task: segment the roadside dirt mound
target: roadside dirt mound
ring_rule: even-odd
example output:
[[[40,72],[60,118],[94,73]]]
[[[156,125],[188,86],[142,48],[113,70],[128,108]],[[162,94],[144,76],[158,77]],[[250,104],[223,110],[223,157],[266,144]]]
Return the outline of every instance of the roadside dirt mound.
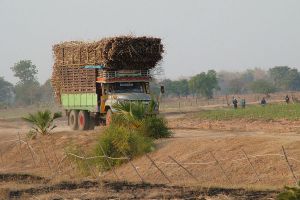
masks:
[[[285,160],[282,150],[282,145],[284,146],[296,177],[299,177],[300,171],[300,149],[298,148],[300,144],[300,135],[296,134],[268,134],[260,132],[211,132],[200,130],[196,130],[176,129],[174,137],[157,141],[157,150],[149,155],[157,165],[166,175],[172,184],[181,185],[195,185],[199,184],[208,186],[212,186],[249,187],[281,188],[285,185],[293,185],[294,181],[293,177]],[[162,183],[166,184],[169,182],[165,176],[156,168],[146,156],[144,156],[131,161],[145,181],[153,183]],[[120,179],[123,179],[137,182],[141,181],[139,177],[134,171],[133,167],[129,163],[123,165],[115,170]],[[170,156],[187,169],[194,177],[189,174],[181,167],[172,160]],[[105,178],[118,180],[112,171]],[[246,158],[243,152],[247,154]],[[250,166],[253,165],[254,169]]]

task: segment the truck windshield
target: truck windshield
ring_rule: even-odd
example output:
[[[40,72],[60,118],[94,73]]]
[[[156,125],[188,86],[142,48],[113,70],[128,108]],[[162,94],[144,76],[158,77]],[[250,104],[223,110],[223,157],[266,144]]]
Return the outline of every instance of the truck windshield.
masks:
[[[109,84],[109,93],[144,93],[144,88],[142,83],[132,83],[125,82],[121,83],[115,83]]]

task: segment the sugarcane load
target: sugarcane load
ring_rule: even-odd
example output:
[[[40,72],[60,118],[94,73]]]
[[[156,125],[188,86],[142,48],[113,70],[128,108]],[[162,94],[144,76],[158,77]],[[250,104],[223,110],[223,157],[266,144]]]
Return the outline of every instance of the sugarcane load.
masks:
[[[53,86],[56,99],[62,106],[68,117],[68,124],[74,130],[84,130],[93,129],[95,125],[100,125],[102,119],[106,124],[110,124],[112,115],[115,111],[113,105],[119,101],[141,101],[147,104],[151,100],[149,88],[149,83],[151,80],[151,75],[150,70],[156,67],[161,60],[164,50],[163,45],[160,38],[148,37],[121,36],[106,38],[92,42],[74,41],[58,43],[53,46],[54,63],[51,81]]]

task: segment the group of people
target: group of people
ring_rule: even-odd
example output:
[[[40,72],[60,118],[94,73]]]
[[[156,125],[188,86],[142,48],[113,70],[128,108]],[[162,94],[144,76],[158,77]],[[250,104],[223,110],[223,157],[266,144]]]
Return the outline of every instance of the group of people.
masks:
[[[234,109],[237,109],[238,107],[238,101],[234,96],[232,100],[232,101]],[[240,99],[240,104],[242,108],[245,108],[246,106],[246,101],[243,97],[243,99]],[[264,96],[260,102],[260,105],[265,106],[267,103],[266,99]],[[288,95],[287,94],[285,97],[285,101],[288,105],[290,101],[290,99]]]
[[[238,101],[234,96],[232,102],[235,110],[236,108],[237,110],[238,105]],[[246,100],[244,99],[240,99],[240,104],[242,108],[245,108],[246,106]]]

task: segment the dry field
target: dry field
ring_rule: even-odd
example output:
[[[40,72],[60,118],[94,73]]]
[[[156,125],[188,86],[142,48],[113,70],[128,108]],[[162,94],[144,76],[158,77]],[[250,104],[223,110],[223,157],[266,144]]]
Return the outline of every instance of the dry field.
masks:
[[[221,124],[200,121],[190,112],[185,113],[165,113],[174,134],[173,138],[156,140],[157,149],[149,155],[157,167],[145,156],[134,159],[132,163],[142,178],[140,178],[130,163],[125,164],[108,173],[98,173],[91,169],[91,176],[83,177],[69,160],[63,159],[65,154],[65,148],[72,144],[80,145],[87,151],[92,147],[97,137],[102,133],[103,127],[100,127],[93,131],[82,132],[70,131],[66,125],[66,120],[62,119],[57,122],[58,127],[52,137],[43,137],[27,142],[25,134],[29,129],[29,125],[18,119],[0,119],[0,134],[1,138],[0,147],[0,192],[2,199],[10,198],[33,199],[119,199],[142,199],[198,199],[202,198],[209,199],[273,199],[281,188],[285,185],[293,185],[295,180],[282,151],[283,145],[293,172],[297,179],[300,175],[300,136],[297,130],[297,122],[257,122],[250,124],[246,121],[228,122]],[[294,129],[289,128],[294,124]]]

